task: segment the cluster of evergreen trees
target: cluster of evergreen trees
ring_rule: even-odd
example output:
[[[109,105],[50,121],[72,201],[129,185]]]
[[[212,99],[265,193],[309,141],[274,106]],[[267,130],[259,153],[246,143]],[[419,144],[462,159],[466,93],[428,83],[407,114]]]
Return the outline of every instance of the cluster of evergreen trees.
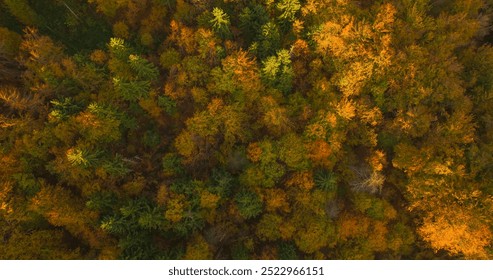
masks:
[[[432,259],[493,259],[493,51],[490,30],[493,20],[493,1],[487,0],[131,0],[0,0],[0,259]]]

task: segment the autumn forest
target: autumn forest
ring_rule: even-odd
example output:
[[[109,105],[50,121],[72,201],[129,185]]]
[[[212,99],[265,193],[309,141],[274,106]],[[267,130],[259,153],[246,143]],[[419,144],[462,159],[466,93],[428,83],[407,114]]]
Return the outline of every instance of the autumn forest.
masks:
[[[41,0],[0,0],[0,259],[438,259],[493,259],[493,0]]]

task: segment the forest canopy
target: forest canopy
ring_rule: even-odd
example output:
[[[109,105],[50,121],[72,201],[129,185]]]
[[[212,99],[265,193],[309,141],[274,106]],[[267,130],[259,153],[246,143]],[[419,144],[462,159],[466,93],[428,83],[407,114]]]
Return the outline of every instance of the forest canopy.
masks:
[[[0,259],[493,259],[493,14],[493,1],[487,0],[35,0],[0,0]]]

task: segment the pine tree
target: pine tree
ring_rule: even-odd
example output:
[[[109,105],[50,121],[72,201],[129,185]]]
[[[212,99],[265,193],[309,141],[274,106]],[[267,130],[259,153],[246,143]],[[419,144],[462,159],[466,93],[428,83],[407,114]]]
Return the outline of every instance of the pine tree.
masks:
[[[229,15],[228,15],[220,8],[217,7],[213,9],[212,14],[213,17],[210,22],[212,24],[212,28],[219,36],[223,38],[227,38],[230,34],[230,22]]]

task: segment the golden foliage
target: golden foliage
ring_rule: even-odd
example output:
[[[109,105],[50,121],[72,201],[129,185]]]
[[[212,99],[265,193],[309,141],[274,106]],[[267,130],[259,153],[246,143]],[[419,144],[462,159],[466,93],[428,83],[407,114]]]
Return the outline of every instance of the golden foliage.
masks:
[[[369,232],[368,241],[369,246],[376,252],[382,252],[386,250],[387,248],[387,240],[386,238],[388,231],[387,227],[385,223],[381,221],[374,221]]]
[[[143,98],[139,100],[139,105],[145,110],[149,113],[149,115],[156,119],[161,119],[162,111],[163,111],[159,106],[154,98],[150,97],[152,98]],[[152,94],[150,95],[156,95],[154,94],[156,93]]]
[[[262,119],[262,123],[266,126],[269,131],[276,135],[280,135],[282,133],[287,131],[290,125],[290,121],[287,114],[287,109],[280,107],[273,107],[265,113]]]
[[[328,167],[330,163],[329,164],[330,159],[329,158],[332,154],[332,150],[330,146],[326,141],[322,140],[318,140],[309,144],[309,157],[315,165],[318,165]]]
[[[204,208],[213,209],[215,209],[220,198],[218,195],[214,194],[211,193],[205,190],[201,192],[200,201],[200,206]]]
[[[83,207],[78,198],[77,198],[67,190],[59,186],[52,186],[44,185],[41,189],[31,201],[30,209],[44,216],[52,225],[56,226],[63,227],[72,234],[83,239],[95,248],[99,248],[105,243],[104,233],[100,230],[95,230],[92,225],[92,221],[97,220],[97,213]],[[56,205],[52,201],[57,201]]]
[[[258,78],[258,72],[255,59],[249,56],[248,52],[241,50],[236,52],[222,60],[222,64],[223,68],[226,72],[232,72],[239,81],[246,83],[250,81],[254,78]]]
[[[117,21],[113,26],[113,33],[115,37],[123,38],[125,39],[129,39],[130,37],[129,29],[127,25],[122,21]]]
[[[192,135],[191,133],[187,131],[183,131],[183,132],[179,134],[175,141],[175,146],[178,151],[179,154],[183,156],[188,157],[192,156],[192,155],[196,149],[196,146],[193,140]]]
[[[384,152],[380,150],[376,150],[369,159],[369,163],[372,169],[373,170],[379,172],[377,171],[382,171],[384,166],[386,165],[386,157]]]
[[[266,189],[264,198],[266,206],[266,210],[269,212],[273,212],[277,210],[279,210],[285,212],[290,212],[290,207],[288,199],[286,193],[281,189],[273,188],[275,189]]]
[[[304,22],[301,20],[296,19],[293,23],[293,33],[299,37],[304,29]]]
[[[356,114],[356,109],[354,101],[353,101],[349,99],[344,99],[336,105],[336,109],[339,116],[346,120],[351,120]]]
[[[144,189],[146,186],[146,179],[143,177],[142,176],[138,176],[133,180],[123,185],[122,188],[128,195],[133,196],[139,195]]]
[[[488,41],[488,1],[476,0],[438,1],[377,1],[329,0],[263,1],[135,0],[50,1],[58,4],[39,15],[33,0],[0,0],[11,19],[1,20],[10,27],[0,27],[0,85],[0,125],[0,258],[134,258],[173,257],[175,252],[185,259],[227,258],[235,255],[267,259],[282,257],[294,249],[301,258],[383,258],[442,257],[477,259],[492,258],[493,231],[492,222],[493,200],[491,196],[493,120],[491,111],[493,52],[481,44]],[[233,19],[223,34],[210,28],[213,6],[228,11]],[[124,47],[123,39],[113,38],[106,47],[96,39],[110,36],[128,39]],[[295,8],[289,20],[285,20],[284,8]],[[135,91],[141,98],[134,102],[127,96]],[[49,19],[49,11],[67,17]],[[28,24],[42,28],[42,33],[23,25]],[[24,37],[12,31],[25,29]],[[440,253],[434,256],[427,246]]]
[[[290,240],[295,232],[297,227],[296,226],[294,222],[290,220],[291,221],[285,221],[279,226],[279,230],[281,238],[284,240]]]
[[[308,137],[316,139],[325,139],[327,133],[323,125],[317,122],[309,125],[306,128],[306,133]]]
[[[391,27],[395,20],[395,16],[397,12],[395,8],[392,4],[388,3],[386,3],[380,7],[380,10],[374,23],[373,26],[374,29],[379,32],[390,32]]]
[[[211,30],[200,28],[196,31],[196,41],[198,42],[199,48],[199,53],[202,58],[207,60],[210,64],[214,64],[215,63],[217,59],[216,54],[216,49],[218,44],[217,40],[214,36],[214,34]]]
[[[258,143],[250,143],[248,146],[247,151],[247,155],[248,159],[255,163],[260,161],[262,154],[262,150]]]
[[[286,181],[287,186],[295,186],[305,191],[307,191],[311,190],[314,186],[313,175],[312,171],[308,171],[304,172],[297,172],[292,175],[288,180],[287,183]]]
[[[327,21],[329,22],[324,23],[322,31],[318,34],[317,34],[315,38],[319,52],[324,53],[328,53],[336,57],[340,56],[345,52],[346,48],[345,44],[344,39],[339,36],[343,28],[340,24],[333,22]]]
[[[0,183],[0,212],[1,216],[5,217],[13,213],[13,208],[10,201],[10,196],[13,189],[13,186],[12,182],[7,181]]]
[[[173,195],[169,200],[167,205],[167,208],[165,212],[165,218],[170,221],[173,222],[178,222],[183,218],[183,214],[185,209],[184,201],[185,197],[182,195]]]
[[[361,110],[360,118],[366,123],[370,124],[372,126],[376,126],[382,122],[383,118],[382,113],[378,107],[375,107],[371,109],[365,109]]]
[[[345,213],[341,215],[338,221],[338,238],[344,241],[349,240],[347,239],[353,238],[362,237],[368,234],[368,232],[370,225],[370,221],[368,217],[361,215],[357,215],[350,213]]]
[[[175,43],[181,50],[187,52],[185,53],[191,54],[195,53],[197,49],[197,42],[196,42],[193,29],[189,28],[182,24],[174,20],[172,20],[170,24],[171,32],[170,37],[169,35],[169,40]]]
[[[207,260],[212,258],[212,251],[209,245],[206,241],[202,235],[197,234],[194,237],[187,245],[186,251],[184,257],[182,257],[186,260]]]
[[[25,96],[19,92],[19,88],[8,86],[0,86],[0,100],[2,102],[13,110],[24,111],[38,104],[35,104],[39,101],[35,97]],[[7,112],[3,112],[4,116],[2,117],[5,121],[9,118],[5,117],[9,114]],[[14,122],[16,119],[10,119]]]
[[[163,206],[167,201],[169,197],[169,193],[168,188],[165,184],[159,186],[158,191],[156,196],[156,200],[157,204]]]
[[[106,53],[102,50],[98,50],[100,49],[93,51],[90,56],[91,61],[92,61],[98,64],[103,64],[107,61],[108,57]]]
[[[425,241],[429,242],[433,249],[437,250],[444,249],[455,255],[462,254],[468,259],[487,258],[490,256],[485,247],[489,245],[493,239],[492,233],[487,225],[478,223],[476,218],[472,217],[471,214],[465,212],[457,209],[459,211],[449,212],[442,216],[430,214],[424,220],[423,225],[417,230]]]
[[[360,94],[366,80],[370,78],[373,70],[373,63],[369,63],[353,62],[344,73],[341,73],[341,77],[338,82],[338,85],[344,96],[347,97]]]
[[[309,48],[308,44],[305,40],[299,39],[295,41],[291,48],[291,51],[294,56],[300,57],[304,57],[308,55],[309,53]]]
[[[385,219],[389,220],[393,220],[397,218],[397,210],[389,203],[385,201],[384,202],[384,215]]]

